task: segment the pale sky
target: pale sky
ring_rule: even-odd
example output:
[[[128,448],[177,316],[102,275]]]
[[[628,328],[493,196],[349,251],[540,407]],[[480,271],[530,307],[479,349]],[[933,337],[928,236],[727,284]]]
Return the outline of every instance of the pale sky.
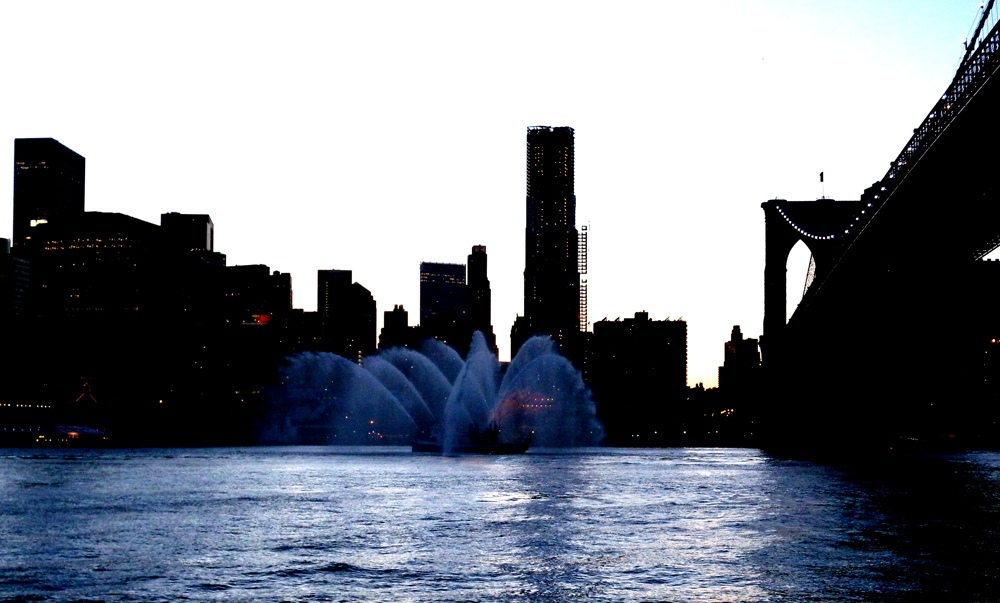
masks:
[[[767,199],[855,198],[881,176],[952,79],[978,12],[979,2],[899,0],[648,2],[534,2],[20,2],[5,4],[0,26],[0,52],[4,60],[0,129],[0,188],[12,199],[13,138],[51,136],[87,158],[86,209],[124,213],[156,224],[164,212],[208,213],[216,225],[216,250],[228,255],[228,265],[264,264],[293,276],[294,306],[314,311],[317,269],[349,269],[373,294],[381,313],[403,303],[413,325],[419,321],[419,262],[464,262],[473,245],[486,244],[493,295],[492,319],[503,359],[509,359],[510,327],[523,309],[526,127],[534,125],[571,126],[576,132],[577,223],[589,225],[589,314],[591,322],[648,311],[653,320],[684,317],[688,324],[688,383],[714,386],[732,326],[739,323],[745,336],[759,337],[763,318],[764,220],[760,204]],[[0,204],[0,237],[12,237],[11,202]],[[800,290],[804,265],[788,275]]]

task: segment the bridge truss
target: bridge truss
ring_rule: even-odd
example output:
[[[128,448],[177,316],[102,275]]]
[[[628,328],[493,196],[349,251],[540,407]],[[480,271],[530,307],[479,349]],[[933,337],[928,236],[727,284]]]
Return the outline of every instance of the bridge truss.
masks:
[[[995,0],[989,0],[971,40],[966,42],[967,51],[952,82],[908,141],[878,184],[878,188],[865,211],[860,212],[845,228],[844,234],[852,241],[890,199],[899,186],[949,127],[976,96],[988,80],[996,74],[1000,63],[1000,30],[997,26],[999,8],[994,7]],[[973,250],[973,259],[979,259],[1000,246],[1000,236],[996,236]],[[983,34],[984,29],[989,23],[991,28]]]

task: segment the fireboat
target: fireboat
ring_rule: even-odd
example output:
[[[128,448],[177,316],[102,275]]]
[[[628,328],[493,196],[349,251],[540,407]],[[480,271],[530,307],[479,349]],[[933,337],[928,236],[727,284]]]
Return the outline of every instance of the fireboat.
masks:
[[[470,425],[467,434],[450,447],[446,447],[439,438],[434,437],[427,439],[417,438],[412,445],[412,452],[424,452],[440,454],[444,453],[453,454],[524,454],[529,447],[531,438],[530,432],[522,441],[514,442],[500,442],[500,427],[493,421],[486,429],[480,430],[476,424]]]

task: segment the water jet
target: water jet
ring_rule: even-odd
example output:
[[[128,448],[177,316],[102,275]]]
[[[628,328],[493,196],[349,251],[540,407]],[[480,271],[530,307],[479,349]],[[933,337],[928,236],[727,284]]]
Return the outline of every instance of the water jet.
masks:
[[[424,341],[419,351],[395,347],[363,360],[360,365],[330,353],[304,352],[288,358],[280,373],[279,385],[267,391],[267,413],[259,435],[264,443],[405,444],[436,441],[444,452],[460,452],[471,435],[478,434],[505,447],[529,440],[532,446],[557,447],[597,445],[604,431],[596,418],[594,404],[580,374],[545,335],[528,339],[504,371],[480,332],[476,332],[465,359],[444,343],[431,339]]]

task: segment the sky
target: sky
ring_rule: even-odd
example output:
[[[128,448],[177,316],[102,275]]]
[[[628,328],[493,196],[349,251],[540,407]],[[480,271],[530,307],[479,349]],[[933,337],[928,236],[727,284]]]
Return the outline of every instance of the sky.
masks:
[[[315,311],[317,269],[346,269],[375,296],[381,328],[382,312],[402,303],[414,325],[419,321],[419,262],[464,263],[473,245],[486,245],[493,296],[492,317],[502,360],[509,359],[511,325],[523,309],[526,128],[537,124],[575,128],[577,225],[589,225],[589,321],[648,313],[652,320],[684,318],[688,326],[688,383],[714,386],[733,324],[749,337],[760,336],[763,317],[764,223],[761,203],[767,200],[855,199],[881,176],[951,81],[980,10],[973,0],[741,0],[587,3],[537,0],[529,2],[101,2],[88,2],[11,3],[0,21],[0,55],[6,57],[0,101],[0,164],[13,165],[13,139],[51,136],[87,158],[86,206],[89,211],[119,212],[158,224],[162,212],[209,213],[215,225],[215,250],[226,254],[228,265],[264,264],[293,276],[294,306]],[[809,254],[795,250],[789,264],[790,289],[802,288]],[[0,238],[12,236],[12,202],[0,204]],[[12,168],[0,175],[0,188],[12,198]]]

